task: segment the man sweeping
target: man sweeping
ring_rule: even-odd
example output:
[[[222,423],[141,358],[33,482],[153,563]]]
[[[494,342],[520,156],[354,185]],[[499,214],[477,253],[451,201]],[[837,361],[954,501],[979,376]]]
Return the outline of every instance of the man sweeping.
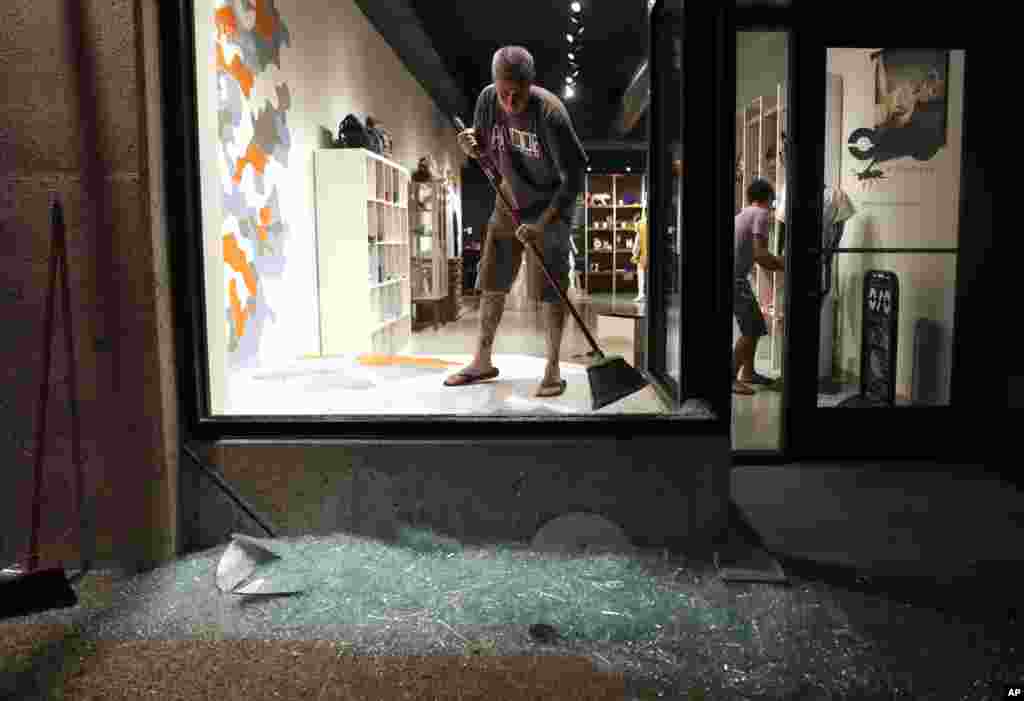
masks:
[[[492,348],[508,293],[518,273],[524,253],[524,244],[532,240],[542,251],[545,265],[564,290],[568,286],[571,212],[584,183],[584,168],[588,159],[572,125],[567,109],[558,97],[533,83],[536,76],[533,58],[525,48],[512,46],[499,49],[492,60],[492,83],[483,89],[477,101],[473,126],[458,134],[459,146],[473,159],[485,153],[498,169],[499,187],[518,212],[520,224],[517,228],[514,216],[499,196],[495,200],[479,269],[477,287],[481,292],[481,321],[476,353],[470,364],[444,381],[446,386],[459,386],[497,378],[499,371],[492,363]],[[567,385],[560,375],[559,358],[566,309],[531,255],[527,255],[527,272],[531,277],[529,289],[540,291],[546,330],[546,368],[535,395],[543,398],[561,395]]]

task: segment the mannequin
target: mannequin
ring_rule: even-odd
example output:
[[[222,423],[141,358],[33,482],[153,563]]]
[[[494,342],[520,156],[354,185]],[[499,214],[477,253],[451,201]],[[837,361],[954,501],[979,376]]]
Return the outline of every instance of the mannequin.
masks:
[[[583,274],[577,270],[576,258],[580,255],[576,245],[574,237],[570,236],[569,266],[570,274],[570,290],[575,290],[578,294],[582,289],[581,279]]]
[[[638,296],[633,300],[636,302],[642,302],[646,300],[646,295],[645,276],[647,264],[647,218],[646,201],[645,199],[644,206],[636,224],[636,236],[634,237],[632,253],[632,262],[637,265],[638,279]]]

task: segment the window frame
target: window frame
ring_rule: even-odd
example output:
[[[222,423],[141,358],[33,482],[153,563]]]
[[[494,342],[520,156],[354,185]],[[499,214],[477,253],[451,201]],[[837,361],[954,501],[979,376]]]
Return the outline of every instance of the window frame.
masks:
[[[165,150],[166,213],[169,236],[176,334],[180,421],[184,435],[196,440],[395,438],[422,439],[455,438],[470,435],[481,438],[578,436],[582,438],[652,436],[729,436],[731,422],[728,386],[724,379],[726,323],[720,323],[722,340],[722,356],[712,363],[713,352],[687,358],[682,397],[705,397],[716,411],[713,419],[687,418],[677,413],[662,415],[608,414],[567,416],[558,418],[525,416],[413,416],[405,415],[283,416],[211,416],[206,330],[207,314],[203,281],[203,235],[201,203],[193,0],[178,0],[160,4],[160,48],[164,142],[180,146]],[[721,270],[708,272],[706,279],[716,284],[709,292],[714,304],[707,305],[708,288],[699,304],[693,295],[684,294],[683,313],[687,319],[681,331],[685,335],[688,328],[711,328],[714,315],[729,304],[728,268],[731,264],[732,248],[719,241],[713,259]],[[698,225],[714,218],[712,208],[704,207],[703,217],[691,198],[691,205],[684,204],[684,219]],[[711,381],[722,369],[721,389]],[[695,390],[714,385],[709,395],[701,395]],[[692,310],[685,307],[689,299],[695,300]],[[650,177],[652,189],[661,185]],[[692,110],[699,101],[690,99]]]

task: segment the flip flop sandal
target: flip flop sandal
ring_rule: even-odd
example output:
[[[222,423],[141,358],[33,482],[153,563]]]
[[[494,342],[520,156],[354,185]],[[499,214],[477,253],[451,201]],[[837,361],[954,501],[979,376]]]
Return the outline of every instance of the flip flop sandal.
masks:
[[[749,379],[743,379],[739,381],[749,385],[770,385],[775,384],[776,380],[756,373]]]
[[[557,397],[563,394],[567,386],[567,381],[563,379],[557,384],[542,384],[534,396],[545,398]]]
[[[734,394],[751,395],[756,394],[755,390],[748,385],[743,382],[736,380],[733,384],[733,390],[732,390]]]
[[[444,382],[444,386],[453,387],[469,385],[486,381],[494,378],[498,376],[499,372],[497,368],[484,373],[478,374],[473,373],[462,370],[447,378]]]

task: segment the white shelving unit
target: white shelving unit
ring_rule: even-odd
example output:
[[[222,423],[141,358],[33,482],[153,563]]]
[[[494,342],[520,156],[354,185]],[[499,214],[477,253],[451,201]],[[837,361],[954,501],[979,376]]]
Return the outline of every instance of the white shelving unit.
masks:
[[[584,287],[589,292],[635,293],[638,288],[637,268],[632,263],[632,241],[638,234],[633,220],[642,213],[646,182],[643,173],[616,173],[612,174],[588,174],[585,183],[586,217],[583,239],[585,255]],[[592,200],[594,194],[606,194],[610,196],[608,205],[601,204],[595,205]],[[622,204],[627,193],[639,199],[636,204]]]
[[[736,192],[736,212],[746,206],[746,188],[755,177],[765,177],[771,181],[778,196],[785,181],[784,161],[779,156],[786,113],[784,100],[785,88],[781,84],[776,87],[776,95],[756,97],[745,109],[738,111],[736,123],[737,135],[737,161],[739,165]],[[760,303],[769,331],[768,340],[758,345],[758,358],[769,361],[772,371],[780,371],[783,346],[784,273],[765,270],[755,264],[751,278],[752,286]],[[783,251],[778,222],[772,216],[769,234],[769,248],[774,255],[781,255]]]
[[[448,297],[448,255],[450,224],[447,218],[448,204],[448,185],[444,180],[411,183],[412,200],[409,208],[412,226],[410,230],[413,266],[412,273],[412,285],[413,299]]]
[[[320,355],[327,356],[349,353],[399,353],[408,344],[411,332],[410,258],[408,212],[409,172],[395,163],[365,149],[322,149],[314,151],[318,283],[320,315]]]

